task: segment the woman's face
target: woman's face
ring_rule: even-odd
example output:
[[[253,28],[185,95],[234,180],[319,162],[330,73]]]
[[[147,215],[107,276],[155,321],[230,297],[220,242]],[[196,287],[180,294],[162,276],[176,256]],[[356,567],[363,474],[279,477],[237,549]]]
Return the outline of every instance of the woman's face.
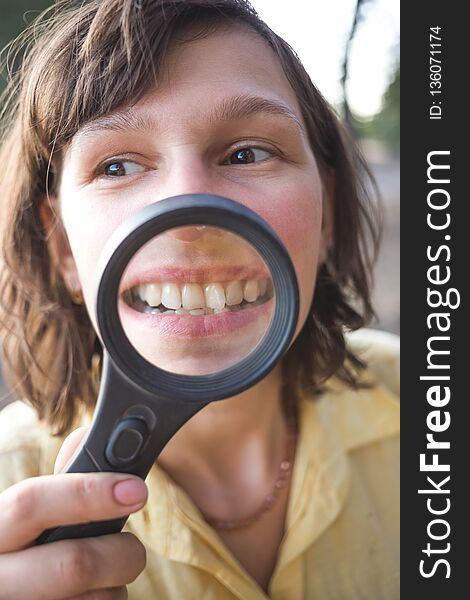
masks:
[[[331,218],[315,158],[310,147],[297,100],[274,53],[262,39],[248,29],[239,27],[217,31],[208,37],[171,48],[163,66],[157,87],[136,103],[85,125],[74,137],[65,154],[59,195],[60,211],[72,253],[68,261],[63,261],[66,280],[77,275],[93,322],[93,297],[97,262],[106,240],[123,221],[145,206],[168,197],[191,193],[211,193],[234,199],[258,213],[272,226],[284,243],[293,261],[299,284],[301,304],[297,333],[305,321],[312,299],[317,269],[329,243]],[[149,245],[129,266],[127,292],[119,302],[124,326],[134,345],[150,360],[159,357],[160,367],[187,373],[209,372],[236,360],[256,343],[268,323],[273,300],[269,300],[269,275],[253,251],[220,230],[192,227],[164,236]]]

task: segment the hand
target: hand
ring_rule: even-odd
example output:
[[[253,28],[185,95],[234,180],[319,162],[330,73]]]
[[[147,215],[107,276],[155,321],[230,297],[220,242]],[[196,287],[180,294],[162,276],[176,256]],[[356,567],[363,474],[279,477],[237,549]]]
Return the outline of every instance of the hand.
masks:
[[[127,598],[126,584],[132,582],[145,567],[146,558],[144,546],[129,532],[84,539],[64,540],[39,546],[33,545],[35,539],[46,529],[63,525],[120,518],[140,509],[146,503],[147,493],[144,481],[132,475],[106,473],[58,474],[78,445],[86,430],[81,428],[72,433],[64,442],[56,462],[54,475],[31,478],[14,485],[0,494],[0,600],[61,600],[68,599],[119,600]]]

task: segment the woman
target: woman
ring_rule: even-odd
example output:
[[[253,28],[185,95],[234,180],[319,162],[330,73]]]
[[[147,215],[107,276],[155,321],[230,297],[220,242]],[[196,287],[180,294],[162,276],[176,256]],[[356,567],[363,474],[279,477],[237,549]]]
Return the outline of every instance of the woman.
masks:
[[[396,500],[397,462],[396,343],[385,335],[365,333],[346,345],[344,332],[364,326],[372,313],[369,296],[370,256],[369,238],[376,242],[376,218],[361,181],[365,169],[333,113],[309,79],[292,50],[241,0],[166,0],[156,1],[105,0],[62,4],[36,29],[37,39],[13,85],[3,146],[2,205],[3,210],[2,327],[6,367],[13,387],[34,409],[16,402],[0,414],[1,489],[0,506],[0,576],[6,598],[126,598],[126,583],[131,598],[397,598]],[[257,385],[238,396],[207,406],[184,426],[165,447],[146,481],[150,496],[144,509],[129,518],[127,533],[84,540],[67,540],[35,548],[31,543],[43,529],[67,523],[108,519],[138,511],[147,500],[144,485],[133,477],[107,474],[49,475],[65,434],[87,422],[96,397],[96,337],[86,307],[92,307],[94,266],[105,241],[121,222],[145,205],[170,196],[198,191],[223,195],[249,206],[271,224],[283,241],[294,264],[300,288],[300,315],[295,340],[279,366]],[[54,466],[58,474],[83,434],[82,428],[67,437]]]

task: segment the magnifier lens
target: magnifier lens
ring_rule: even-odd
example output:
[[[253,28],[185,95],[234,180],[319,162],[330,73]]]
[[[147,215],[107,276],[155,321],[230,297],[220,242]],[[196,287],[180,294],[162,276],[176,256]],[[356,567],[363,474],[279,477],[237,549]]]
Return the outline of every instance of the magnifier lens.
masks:
[[[131,344],[148,362],[168,372],[185,375],[206,375],[216,373],[233,366],[251,354],[267,333],[274,313],[275,301],[270,270],[259,254],[247,241],[228,230],[201,224],[174,228],[157,235],[139,249],[129,262],[120,282],[118,308],[123,329]]]

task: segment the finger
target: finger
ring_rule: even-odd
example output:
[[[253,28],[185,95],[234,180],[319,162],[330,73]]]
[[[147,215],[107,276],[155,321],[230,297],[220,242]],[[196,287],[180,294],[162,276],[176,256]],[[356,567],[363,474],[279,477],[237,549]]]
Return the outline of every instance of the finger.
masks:
[[[135,580],[145,567],[146,559],[145,548],[135,536],[129,533],[121,533],[102,537],[77,540],[65,540],[42,546],[37,546],[18,552],[2,555],[0,559],[0,580],[2,584],[1,594],[9,600],[32,600],[36,599],[61,600],[96,590],[104,590],[108,588],[119,588]]]
[[[63,469],[79,445],[88,430],[88,427],[80,427],[69,434],[65,439],[60,449],[55,462],[54,469],[54,473],[60,473]]]
[[[0,554],[17,550],[27,547],[46,529],[63,525],[75,524],[87,522],[108,520],[126,516],[138,510],[144,505],[147,498],[147,489],[144,482],[139,478],[128,474],[98,473],[71,473],[31,478],[14,485],[0,494]]]
[[[124,587],[113,588],[109,588],[101,590],[96,590],[82,594],[78,596],[71,597],[66,600],[128,600],[128,593],[127,588],[123,586]]]

